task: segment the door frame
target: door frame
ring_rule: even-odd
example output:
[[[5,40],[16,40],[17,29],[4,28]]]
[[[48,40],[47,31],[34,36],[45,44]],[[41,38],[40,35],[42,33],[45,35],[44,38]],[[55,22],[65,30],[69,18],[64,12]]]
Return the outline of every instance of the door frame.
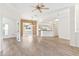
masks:
[[[23,23],[31,23],[33,27],[32,34],[33,32],[33,37],[36,36],[37,36],[37,21],[33,20],[21,19],[20,22],[20,36],[23,37]]]

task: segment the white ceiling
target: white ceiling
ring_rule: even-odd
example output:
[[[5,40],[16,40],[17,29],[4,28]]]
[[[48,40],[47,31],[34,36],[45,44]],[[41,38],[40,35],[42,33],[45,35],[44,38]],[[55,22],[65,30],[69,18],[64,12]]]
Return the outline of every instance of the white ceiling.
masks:
[[[35,3],[36,4],[32,3],[10,3],[12,4],[7,4],[9,5],[16,9],[16,10],[22,14],[24,13],[31,12],[32,12],[33,8],[32,6],[35,6],[37,4]],[[53,11],[63,8],[69,7],[73,5],[74,4],[68,3],[44,3],[46,6],[47,7],[51,9],[47,10],[47,12]]]
[[[50,16],[51,13],[53,16],[53,12],[66,8],[70,7],[75,4],[67,3],[44,3],[46,6],[47,8],[48,6],[49,10],[46,10],[42,13],[40,13],[37,11],[32,12],[33,8],[34,7],[31,7],[36,5],[36,3],[10,3],[6,4],[6,5],[12,8],[17,11],[20,15],[21,18],[36,18],[34,17],[41,19],[39,18],[45,18]],[[37,16],[35,16],[35,15],[36,15]]]

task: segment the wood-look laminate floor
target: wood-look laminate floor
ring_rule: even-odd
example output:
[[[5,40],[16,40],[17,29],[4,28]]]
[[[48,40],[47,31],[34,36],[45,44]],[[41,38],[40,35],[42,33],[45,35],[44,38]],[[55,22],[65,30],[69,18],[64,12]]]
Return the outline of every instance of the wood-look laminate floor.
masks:
[[[77,48],[69,46],[68,42],[69,44],[69,41],[62,39],[56,38],[58,37],[54,38],[37,38],[31,39],[33,38],[25,38],[27,37],[23,38],[24,39],[20,42],[17,42],[16,39],[7,39],[3,40],[2,44],[3,42],[2,46],[3,45],[2,49],[3,47],[2,54],[0,55],[5,56],[79,56],[79,48]]]

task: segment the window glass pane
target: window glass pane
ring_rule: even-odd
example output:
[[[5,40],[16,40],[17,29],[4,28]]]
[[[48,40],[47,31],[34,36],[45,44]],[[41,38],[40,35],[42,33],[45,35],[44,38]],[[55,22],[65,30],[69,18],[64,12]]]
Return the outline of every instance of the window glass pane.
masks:
[[[8,35],[8,24],[4,24],[4,35]]]

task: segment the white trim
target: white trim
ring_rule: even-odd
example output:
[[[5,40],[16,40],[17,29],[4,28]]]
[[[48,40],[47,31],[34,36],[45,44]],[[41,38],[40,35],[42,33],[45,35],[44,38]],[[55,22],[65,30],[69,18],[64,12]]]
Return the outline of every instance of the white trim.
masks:
[[[76,10],[76,6],[75,9],[75,32],[77,32],[77,26],[76,19],[77,21],[76,17],[76,12],[77,14]]]

